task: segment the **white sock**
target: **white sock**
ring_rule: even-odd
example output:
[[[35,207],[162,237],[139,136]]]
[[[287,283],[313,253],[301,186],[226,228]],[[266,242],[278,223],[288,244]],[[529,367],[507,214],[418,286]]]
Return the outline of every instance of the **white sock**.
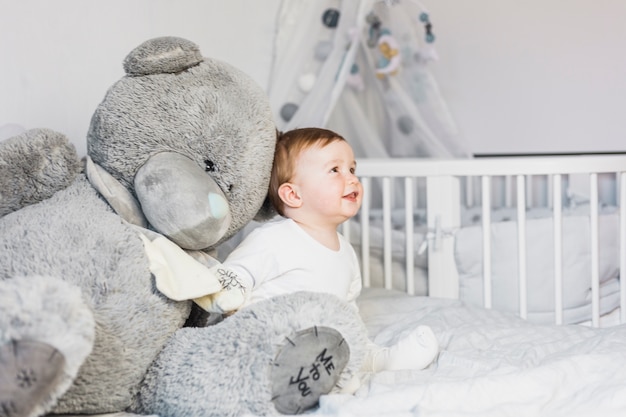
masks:
[[[405,369],[420,370],[426,368],[433,361],[437,354],[439,349],[438,342],[430,327],[421,325],[413,331],[400,340],[393,346],[383,348],[374,355],[372,365],[375,372],[386,370],[400,370]]]
[[[358,375],[353,375],[350,380],[344,382],[341,386],[337,385],[338,391],[338,393],[342,394],[351,395],[353,394],[360,388],[361,384],[360,377],[359,379]]]

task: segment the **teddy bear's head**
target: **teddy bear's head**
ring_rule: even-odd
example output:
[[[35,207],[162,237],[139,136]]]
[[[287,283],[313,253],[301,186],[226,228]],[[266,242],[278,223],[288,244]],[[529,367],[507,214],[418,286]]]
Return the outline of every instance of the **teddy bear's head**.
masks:
[[[129,53],[124,62],[125,76],[111,87],[93,115],[87,138],[88,156],[100,167],[123,185],[137,200],[149,224],[185,249],[199,250],[212,248],[230,237],[256,216],[262,208],[267,193],[276,137],[276,129],[266,94],[250,77],[227,63],[202,56],[197,45],[187,40],[174,37],[162,37],[146,41]]]

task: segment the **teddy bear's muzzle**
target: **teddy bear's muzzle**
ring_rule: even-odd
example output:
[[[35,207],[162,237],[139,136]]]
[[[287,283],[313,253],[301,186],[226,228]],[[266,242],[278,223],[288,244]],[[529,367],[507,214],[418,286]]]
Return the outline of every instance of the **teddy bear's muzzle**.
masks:
[[[219,186],[204,170],[188,157],[174,152],[162,152],[153,156],[138,170],[134,180],[135,191],[147,220],[155,230],[166,236],[184,249],[197,250],[209,248],[220,240],[227,231],[231,223],[231,215],[228,201]]]

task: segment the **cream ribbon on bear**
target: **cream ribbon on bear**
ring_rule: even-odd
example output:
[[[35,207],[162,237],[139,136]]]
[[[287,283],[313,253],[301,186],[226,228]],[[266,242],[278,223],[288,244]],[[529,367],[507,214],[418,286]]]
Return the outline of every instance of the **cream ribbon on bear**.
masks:
[[[173,242],[158,233],[145,229],[139,234],[143,242],[146,254],[149,260],[149,268],[155,279],[157,289],[169,298],[178,301],[191,299],[203,309],[207,311],[222,314],[232,312],[240,308],[246,301],[247,292],[235,275],[233,283],[233,273],[224,268],[221,263],[214,261],[215,265],[208,267],[190,255]],[[154,238],[150,240],[146,234]]]
[[[220,267],[219,263],[211,268],[207,267],[193,258],[172,241],[161,235],[152,240],[140,233],[149,261],[149,269],[155,277],[157,289],[169,298],[179,301],[197,298],[222,291],[222,286],[216,271]]]

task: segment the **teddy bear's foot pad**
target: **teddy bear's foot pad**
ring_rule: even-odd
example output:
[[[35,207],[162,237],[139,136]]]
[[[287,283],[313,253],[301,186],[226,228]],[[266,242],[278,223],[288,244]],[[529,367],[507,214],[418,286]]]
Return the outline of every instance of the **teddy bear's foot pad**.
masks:
[[[322,327],[311,327],[286,338],[284,345],[280,349],[272,364],[271,382],[272,386],[272,401],[278,412],[285,414],[299,414],[317,405],[320,396],[329,393],[336,384],[350,357],[349,347],[340,333],[332,328]]]
[[[42,402],[54,389],[62,374],[65,363],[65,358],[59,351],[47,344],[29,340],[17,340],[0,347],[0,417],[25,417],[30,415],[34,408]]]

